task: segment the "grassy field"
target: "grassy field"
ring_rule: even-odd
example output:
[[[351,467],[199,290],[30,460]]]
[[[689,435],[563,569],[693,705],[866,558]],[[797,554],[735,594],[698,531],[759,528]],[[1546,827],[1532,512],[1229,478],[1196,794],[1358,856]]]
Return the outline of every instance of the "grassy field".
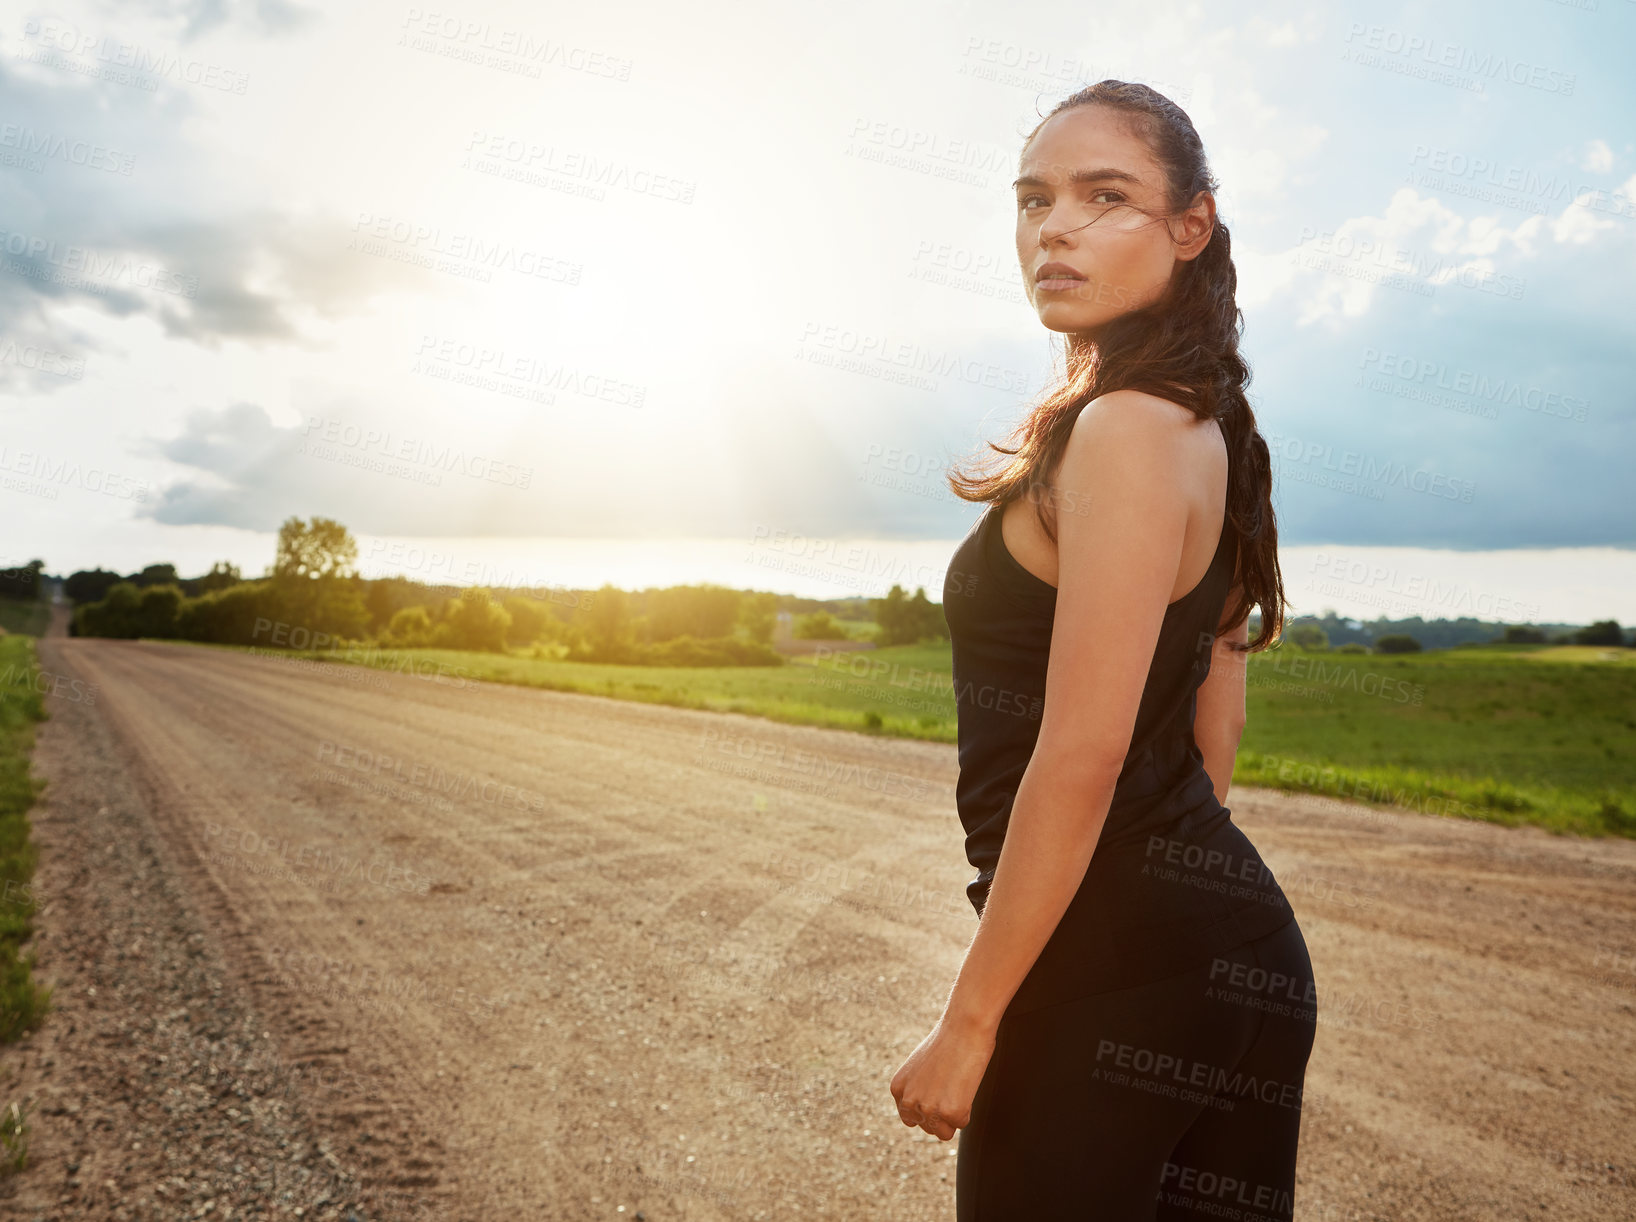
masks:
[[[49,604],[43,600],[31,601],[0,597],[0,628],[6,632],[34,636],[44,635],[49,619]]]
[[[34,724],[44,717],[32,639],[19,634],[0,635],[0,1045],[12,1042],[41,1024],[50,1007],[50,989],[41,987],[33,978],[33,954],[26,949],[37,905],[31,884],[37,850],[31,841],[28,815],[40,783],[29,773]],[[0,1177],[20,1171],[27,1163],[28,1140],[26,1108],[6,1099],[13,1083],[0,1076]]]
[[[1588,835],[1636,835],[1636,651],[1562,646],[1488,646],[1409,655],[1310,653],[1289,647],[1251,657],[1248,676],[1249,724],[1235,768],[1234,783],[1277,787],[1371,803]],[[949,646],[943,643],[795,659],[784,667],[664,668],[578,663],[456,651],[277,652],[429,675],[517,684],[942,742],[957,741]]]

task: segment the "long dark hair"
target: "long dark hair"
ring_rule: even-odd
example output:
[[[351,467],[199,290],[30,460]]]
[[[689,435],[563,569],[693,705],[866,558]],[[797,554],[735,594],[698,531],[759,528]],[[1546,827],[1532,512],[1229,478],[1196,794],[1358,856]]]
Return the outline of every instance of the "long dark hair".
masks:
[[[1260,631],[1245,650],[1265,649],[1282,632],[1285,616],[1284,589],[1278,562],[1270,455],[1244,390],[1252,374],[1238,348],[1244,320],[1235,300],[1237,275],[1232,261],[1229,228],[1218,218],[1205,250],[1177,268],[1165,293],[1156,301],[1115,318],[1094,336],[1068,335],[1065,370],[1013,432],[1010,446],[987,441],[989,449],[1011,457],[998,472],[968,476],[957,466],[947,475],[952,490],[963,499],[1001,506],[1021,497],[1032,500],[1047,537],[1057,542],[1049,485],[1078,415],[1093,399],[1117,389],[1136,389],[1164,397],[1191,410],[1199,420],[1218,419],[1227,443],[1229,464],[1226,528],[1236,532],[1239,547],[1238,598],[1227,624],[1235,629],[1257,605],[1262,609]],[[1184,110],[1147,85],[1108,79],[1082,89],[1059,102],[1028,135],[1024,148],[1049,118],[1075,106],[1100,105],[1122,113],[1147,144],[1165,176],[1167,206],[1173,213],[1186,209],[1201,190],[1213,195],[1220,185],[1209,169],[1200,137]]]

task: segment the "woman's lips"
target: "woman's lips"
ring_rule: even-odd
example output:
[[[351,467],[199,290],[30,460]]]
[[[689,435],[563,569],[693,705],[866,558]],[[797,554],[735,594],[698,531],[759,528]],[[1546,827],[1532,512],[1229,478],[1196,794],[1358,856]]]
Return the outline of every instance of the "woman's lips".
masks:
[[[1086,283],[1085,279],[1081,277],[1054,276],[1036,281],[1037,290],[1050,292],[1070,290]]]

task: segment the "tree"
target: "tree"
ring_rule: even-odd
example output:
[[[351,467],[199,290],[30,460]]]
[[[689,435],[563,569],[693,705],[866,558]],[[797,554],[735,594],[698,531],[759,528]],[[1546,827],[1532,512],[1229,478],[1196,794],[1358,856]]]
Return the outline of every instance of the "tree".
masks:
[[[1623,635],[1618,622],[1612,619],[1595,622],[1572,633],[1574,642],[1581,645],[1612,646],[1620,646],[1624,644]]]
[[[44,565],[43,560],[35,559],[20,567],[0,570],[0,596],[23,600],[33,601],[41,597],[41,575]]]
[[[649,639],[656,642],[675,639],[685,635],[700,639],[719,638],[730,634],[737,617],[742,592],[731,588],[707,583],[672,587],[650,591],[646,600]]]
[[[774,634],[779,600],[777,595],[768,592],[754,591],[744,595],[740,602],[737,622],[751,641],[763,644],[770,644]]]
[[[163,564],[151,564],[129,578],[132,583],[140,588],[170,585],[175,587],[180,581],[174,564],[165,563]]]
[[[595,594],[588,607],[581,608],[574,622],[583,628],[586,660],[625,662],[634,658],[634,630],[629,595],[623,590],[605,583]]]
[[[1300,624],[1292,628],[1289,633],[1289,639],[1292,644],[1303,649],[1320,651],[1329,649],[1329,638],[1324,629],[1316,624]]]
[[[909,598],[901,586],[894,584],[885,598],[869,600],[879,629],[876,643],[882,646],[914,644],[927,637],[940,638],[947,636],[947,624],[941,608],[927,599],[924,587],[918,588],[913,598]]]
[[[532,645],[542,637],[548,626],[548,621],[554,619],[547,607],[538,599],[514,596],[505,600],[503,605],[510,617],[510,625],[506,639],[509,644],[521,647]]]
[[[1544,644],[1546,640],[1546,633],[1541,629],[1531,625],[1507,625],[1502,638],[1503,642],[1509,644]]]
[[[324,517],[314,516],[310,525],[297,517],[288,518],[280,527],[275,562],[269,575],[279,578],[322,580],[356,575],[357,545],[347,529],[338,522]]]
[[[76,606],[99,601],[106,597],[111,588],[121,580],[120,574],[98,568],[93,570],[80,570],[70,575],[64,582],[64,593]]]
[[[241,582],[243,578],[237,565],[227,561],[219,561],[214,563],[207,574],[195,580],[196,593],[200,595],[228,588]]]
[[[279,602],[291,624],[337,640],[361,638],[370,623],[356,572],[357,544],[345,527],[332,519],[315,516],[309,524],[297,517],[288,518],[280,527],[275,561],[268,571],[278,591]]]

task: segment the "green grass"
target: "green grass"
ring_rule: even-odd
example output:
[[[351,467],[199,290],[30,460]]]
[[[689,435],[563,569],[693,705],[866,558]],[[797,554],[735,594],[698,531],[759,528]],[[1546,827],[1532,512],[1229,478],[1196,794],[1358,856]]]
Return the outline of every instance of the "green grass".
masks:
[[[880,732],[890,735],[955,742],[955,715],[947,643],[829,654],[822,663],[806,656],[783,666],[743,667],[660,667],[587,663],[440,649],[329,651],[257,650],[308,659],[355,663],[375,668],[440,676],[443,683],[478,680],[591,694],[713,711],[746,713],[784,722]],[[237,649],[241,646],[204,646]]]
[[[50,988],[41,987],[33,978],[34,955],[24,946],[32,934],[36,903],[30,884],[37,854],[30,837],[28,814],[41,785],[28,770],[35,723],[45,716],[36,680],[38,672],[31,637],[8,635],[0,641],[0,767],[0,1044],[12,1043],[40,1025],[50,1008]],[[0,1177],[21,1170],[27,1161],[27,1110],[12,1102],[0,1106]]]
[[[1249,675],[1249,721],[1234,781],[1372,800],[1395,797],[1397,804],[1513,825],[1525,823],[1560,832],[1636,836],[1636,652],[1573,646],[1504,646],[1437,651],[1415,655],[1345,655],[1284,650],[1251,658]]]
[[[27,1167],[28,1151],[28,1119],[29,1105],[14,1102],[0,1111],[0,1179],[19,1173]]]
[[[1247,694],[1249,722],[1235,770],[1234,783],[1269,786],[1576,834],[1636,836],[1636,652],[1572,646],[1486,646],[1406,655],[1307,653],[1290,647],[1251,656]],[[593,664],[441,650],[296,655],[403,670],[411,659],[417,672],[562,690],[940,742],[957,741],[949,646],[946,642],[797,659],[782,667],[668,668]]]
[[[6,632],[38,637],[44,634],[49,620],[50,606],[43,600],[24,600],[0,596],[0,627]]]

